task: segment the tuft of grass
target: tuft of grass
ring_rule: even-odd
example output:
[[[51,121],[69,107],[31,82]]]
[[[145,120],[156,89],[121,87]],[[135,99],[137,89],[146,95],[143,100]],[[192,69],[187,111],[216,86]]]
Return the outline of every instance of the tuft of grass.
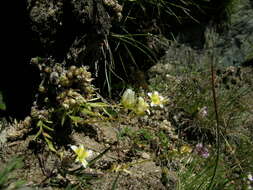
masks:
[[[209,144],[211,150],[209,159],[201,159],[195,156],[181,158],[187,162],[178,162],[175,156],[170,159],[167,155],[167,162],[165,153],[163,156],[162,165],[169,168],[172,164],[168,164],[168,160],[174,164],[178,175],[177,188],[180,189],[236,189],[234,188],[246,189],[246,175],[252,171],[252,163],[253,159],[251,149],[253,141],[253,136],[249,126],[252,126],[253,117],[252,110],[252,102],[249,98],[253,92],[252,86],[247,81],[243,80],[241,84],[235,83],[231,83],[228,88],[221,75],[217,75],[217,70],[226,70],[221,66],[216,65],[215,55],[215,51],[212,49],[214,42],[209,41],[211,46],[207,47],[210,53],[207,55],[206,62],[199,64],[195,62],[186,65],[173,65],[173,70],[168,73],[170,77],[169,81],[165,83],[161,83],[162,78],[157,77],[151,80],[153,89],[159,91],[163,89],[171,100],[171,106],[167,109],[170,113],[170,121],[176,129],[179,134],[180,142],[194,144],[198,142]]]
[[[115,82],[113,83],[113,77],[119,80],[124,83],[124,82],[128,83],[132,81],[128,80],[133,76],[132,70],[142,70],[140,60],[140,56],[143,64],[145,61],[154,64],[157,60],[155,52],[148,47],[143,40],[151,34],[144,33],[137,34],[129,33],[123,26],[117,33],[111,32],[108,38],[108,47],[111,53],[110,60],[107,65],[113,65],[107,71],[106,78],[106,82],[109,95],[111,97],[112,84],[115,86]]]
[[[234,184],[228,183],[232,181],[230,181],[229,177],[227,177],[228,172],[227,171],[227,165],[223,163],[220,161],[217,167],[216,174],[214,178],[213,177],[213,168],[216,163],[216,159],[215,158],[211,158],[206,160],[202,158],[194,157],[192,157],[192,162],[187,164],[182,167],[178,173],[178,175],[177,190],[205,190],[209,188],[210,189],[232,189],[236,187]]]
[[[25,182],[21,180],[14,178],[16,177],[12,175],[14,172],[16,170],[22,167],[23,167],[22,158],[13,158],[12,160],[7,163],[5,167],[1,169],[0,174],[0,189],[9,189],[7,188],[13,189],[17,189],[22,186]]]
[[[159,1],[151,0],[130,0],[124,0],[121,2],[125,3],[127,8],[130,7],[130,12],[132,8],[133,9],[130,15],[135,15],[142,14],[148,16],[149,18],[151,14],[153,18],[159,17],[163,18],[165,16],[172,18],[175,18],[179,23],[183,23],[181,22],[186,19],[191,19],[195,21],[195,22],[199,22],[193,16],[191,8],[196,7],[194,8],[198,8],[201,12],[200,6],[200,2],[199,4],[192,0],[186,0],[188,1],[180,0],[173,1],[163,0],[157,0]]]

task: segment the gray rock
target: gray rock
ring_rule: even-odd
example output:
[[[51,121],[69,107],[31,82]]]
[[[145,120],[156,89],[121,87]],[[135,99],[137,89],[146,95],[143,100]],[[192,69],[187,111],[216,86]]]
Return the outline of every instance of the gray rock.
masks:
[[[204,48],[198,48],[198,49],[190,47],[188,44],[177,42],[172,42],[168,47],[165,56],[160,60],[159,64],[156,65],[149,70],[149,76],[159,75],[164,74],[170,74],[174,72],[172,68],[169,73],[161,64],[170,64],[175,66],[177,70],[181,70],[180,65],[188,65],[195,64],[199,66],[209,60],[208,55],[210,50],[208,50],[207,46],[209,42],[213,40],[214,46],[213,52],[216,59],[216,63],[220,66],[228,67],[229,66],[238,66],[245,62],[253,53],[253,9],[250,4],[250,0],[242,0],[236,4],[232,13],[231,14],[230,23],[228,29],[221,33],[214,32],[213,28],[207,27],[205,31],[205,43]]]

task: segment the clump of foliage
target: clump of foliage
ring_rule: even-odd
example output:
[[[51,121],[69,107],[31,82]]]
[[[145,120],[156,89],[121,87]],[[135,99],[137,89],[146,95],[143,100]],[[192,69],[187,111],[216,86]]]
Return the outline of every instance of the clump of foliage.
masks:
[[[28,126],[37,126],[32,130],[37,131],[34,140],[40,137],[44,138],[51,150],[56,152],[54,145],[55,142],[62,143],[67,139],[73,128],[73,126],[83,125],[94,122],[95,120],[104,119],[111,116],[110,115],[105,108],[110,106],[109,105],[100,101],[95,92],[95,87],[90,83],[92,82],[91,73],[87,71],[87,67],[82,66],[78,67],[74,65],[67,67],[61,64],[55,63],[55,61],[51,59],[44,59],[38,57],[31,59],[31,63],[37,65],[41,73],[41,83],[38,88],[38,93],[33,106],[31,109],[31,115],[24,120],[27,121],[22,123]]]
[[[208,1],[202,0],[198,1],[190,0],[185,1],[181,0],[172,1],[168,0],[160,0],[156,1],[152,0],[122,0],[118,1],[105,1],[107,6],[110,4],[112,10],[119,8],[121,17],[112,26],[111,31],[107,38],[104,42],[103,51],[108,53],[105,57],[105,65],[107,66],[105,75],[109,93],[111,96],[111,90],[116,87],[114,78],[120,79],[122,87],[126,83],[135,83],[135,76],[139,76],[135,71],[144,71],[151,67],[164,53],[169,44],[168,39],[165,44],[162,35],[173,41],[177,35],[178,30],[190,24],[198,24],[202,27],[205,27],[211,19],[215,23],[221,23],[228,20],[235,5],[236,1],[232,0],[221,1]],[[146,84],[141,83],[140,87],[147,88]],[[140,76],[139,81],[143,80]]]
[[[0,189],[13,189],[11,190],[17,189],[23,185],[24,183],[25,182],[21,180],[17,180],[12,174],[14,171],[22,167],[23,166],[22,159],[20,158],[14,158],[10,161],[8,162],[4,168],[1,168],[0,173]]]
[[[248,126],[252,119],[252,110],[251,112],[252,101],[247,100],[252,94],[253,90],[250,84],[244,80],[243,74],[240,67],[232,67],[226,68],[215,65],[217,73],[214,70],[214,77],[212,78],[210,66],[210,60],[216,61],[206,55],[208,57],[204,63],[192,63],[188,65],[173,65],[170,72],[150,79],[153,89],[158,90],[164,89],[166,96],[170,97],[171,105],[169,109],[170,115],[170,122],[175,126],[181,140],[190,143],[192,147],[196,142],[201,142],[204,146],[209,147],[209,155],[207,159],[194,157],[188,158],[184,167],[179,161],[178,180],[178,189],[232,189],[239,186],[243,189],[248,187],[247,176],[251,171],[252,153],[250,149],[252,146],[252,134],[249,130]],[[214,107],[212,93],[213,87],[216,93],[217,108]],[[168,80],[168,82],[161,83],[161,80]],[[235,83],[235,77],[239,81]],[[212,86],[212,79],[215,84]],[[218,118],[215,117],[217,112]],[[219,129],[217,132],[217,124]],[[175,160],[171,162],[177,163]]]

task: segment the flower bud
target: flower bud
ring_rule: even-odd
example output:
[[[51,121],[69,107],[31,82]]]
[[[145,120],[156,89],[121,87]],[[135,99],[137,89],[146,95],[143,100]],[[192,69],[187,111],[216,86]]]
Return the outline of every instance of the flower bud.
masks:
[[[39,92],[44,93],[46,91],[44,86],[40,85],[42,86],[39,86],[38,90]]]
[[[70,67],[70,71],[72,71],[73,72],[76,68],[77,67],[73,65]]]
[[[133,90],[129,89],[127,89],[123,94],[122,96],[121,103],[125,108],[132,109],[135,107],[136,101],[135,92]]]
[[[50,75],[50,81],[52,84],[56,84],[55,85],[59,83],[59,74],[56,72],[52,72]]]
[[[72,106],[76,104],[76,103],[75,99],[71,98],[70,100],[69,98],[69,104]]]
[[[74,78],[73,77],[73,72],[69,71],[67,73],[67,77],[70,79]]]
[[[67,110],[68,108],[69,110],[69,105],[64,103],[63,102],[62,107]]]
[[[48,73],[52,72],[52,69],[49,67],[45,67],[44,72]]]
[[[75,69],[73,73],[75,75],[73,76],[77,76],[76,77],[80,75],[82,71],[81,70],[77,68],[78,69]]]
[[[146,103],[144,99],[142,97],[138,97],[138,103],[137,103],[135,108],[134,111],[137,115],[144,115],[146,111],[148,111],[149,106],[148,103]]]

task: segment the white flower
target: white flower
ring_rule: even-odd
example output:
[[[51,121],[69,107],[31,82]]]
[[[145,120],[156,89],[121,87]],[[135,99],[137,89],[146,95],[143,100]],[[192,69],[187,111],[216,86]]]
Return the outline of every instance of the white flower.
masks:
[[[253,182],[253,178],[252,174],[248,174],[247,178],[248,178],[249,181]]]
[[[127,89],[123,94],[122,96],[121,103],[124,107],[129,109],[133,109],[136,104],[136,100],[135,93],[133,90],[129,89]]]
[[[92,151],[91,150],[87,150],[82,146],[84,145],[81,145],[78,147],[74,145],[72,145],[71,148],[76,154],[77,156],[75,162],[81,162],[84,168],[86,168],[88,164],[89,163],[85,160],[92,155]]]
[[[134,112],[138,115],[143,115],[146,113],[144,112],[148,112],[149,114],[149,109],[148,111],[149,106],[147,102],[145,102],[145,101],[142,97],[138,97],[138,101],[134,110]]]
[[[165,101],[164,97],[163,97],[160,95],[159,94],[157,91],[152,92],[154,93],[148,93],[149,98],[150,96],[151,102],[151,107],[156,106],[161,106],[159,107],[163,108],[163,104]]]

